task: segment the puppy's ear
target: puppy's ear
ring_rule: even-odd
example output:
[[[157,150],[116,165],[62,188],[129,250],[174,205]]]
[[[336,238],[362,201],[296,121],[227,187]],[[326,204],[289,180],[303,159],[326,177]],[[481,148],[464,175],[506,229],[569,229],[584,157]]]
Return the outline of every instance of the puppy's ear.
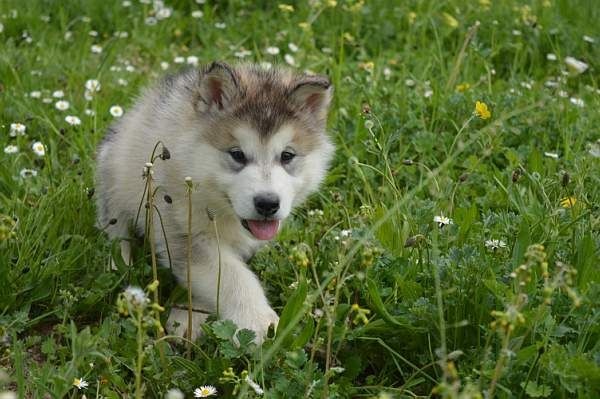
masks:
[[[300,108],[308,111],[313,114],[319,119],[325,119],[326,117],[328,108],[332,98],[333,88],[328,78],[323,76],[304,76],[296,81],[290,93],[290,98],[295,105]]]
[[[238,92],[238,80],[235,71],[228,64],[220,62],[213,62],[203,74],[202,74],[198,89],[199,91],[196,107],[198,111],[202,112],[215,111],[221,111],[227,108]]]

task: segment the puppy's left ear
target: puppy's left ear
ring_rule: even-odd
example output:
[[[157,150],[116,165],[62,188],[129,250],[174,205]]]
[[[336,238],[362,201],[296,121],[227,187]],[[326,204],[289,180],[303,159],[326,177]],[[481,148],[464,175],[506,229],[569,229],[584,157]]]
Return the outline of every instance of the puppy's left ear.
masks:
[[[205,71],[201,77],[198,90],[199,97],[195,108],[202,112],[206,112],[210,111],[219,112],[227,109],[233,100],[239,92],[238,79],[235,70],[227,64],[222,62],[213,62]]]
[[[333,92],[333,87],[327,77],[321,76],[305,76],[296,81],[290,93],[290,98],[295,105],[300,108],[306,110],[315,115],[318,120],[325,120]]]

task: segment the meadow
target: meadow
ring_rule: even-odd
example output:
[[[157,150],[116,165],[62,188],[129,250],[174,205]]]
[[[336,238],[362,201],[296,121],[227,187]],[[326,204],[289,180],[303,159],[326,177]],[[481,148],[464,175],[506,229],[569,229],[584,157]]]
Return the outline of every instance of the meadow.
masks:
[[[600,25],[600,8],[595,0],[462,1],[315,0],[280,3],[268,1],[152,0],[0,1],[0,398],[143,398],[224,397],[307,398],[600,398]],[[119,246],[95,226],[94,186],[95,148],[113,121],[127,113],[141,89],[167,73],[217,60],[281,64],[330,76],[336,89],[328,125],[338,151],[323,188],[291,216],[278,238],[250,261],[282,321],[260,348],[230,321],[211,319],[193,344],[161,330],[172,304],[185,303],[186,290],[176,286],[168,268],[159,268],[158,283],[153,283],[151,250],[144,242],[137,246],[133,266],[117,261],[118,271],[110,268],[111,255],[119,259]],[[142,306],[135,296],[153,298]]]

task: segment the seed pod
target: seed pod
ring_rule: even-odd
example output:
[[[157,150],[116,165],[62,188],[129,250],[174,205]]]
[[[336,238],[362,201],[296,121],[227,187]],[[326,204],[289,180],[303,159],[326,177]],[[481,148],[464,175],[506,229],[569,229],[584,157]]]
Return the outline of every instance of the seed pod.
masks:
[[[469,175],[468,173],[464,173],[459,176],[459,180],[460,182],[464,182],[468,179]]]
[[[520,169],[515,169],[512,174],[512,182],[515,183],[520,179],[521,173]]]
[[[169,150],[163,144],[162,149],[161,157],[163,160],[167,160],[171,158],[171,155]]]
[[[169,195],[165,194],[167,195],[164,195],[164,198],[165,202],[169,203],[167,204],[172,204],[172,199]]]
[[[110,218],[109,225],[115,225],[117,223],[117,219],[116,218],[112,218],[111,220]]]
[[[568,172],[564,172],[562,176],[562,180],[561,182],[563,187],[565,187],[569,184],[570,180],[570,176]]]
[[[403,164],[407,166],[410,166],[414,164],[413,160],[409,159],[405,159],[404,161],[403,159]]]

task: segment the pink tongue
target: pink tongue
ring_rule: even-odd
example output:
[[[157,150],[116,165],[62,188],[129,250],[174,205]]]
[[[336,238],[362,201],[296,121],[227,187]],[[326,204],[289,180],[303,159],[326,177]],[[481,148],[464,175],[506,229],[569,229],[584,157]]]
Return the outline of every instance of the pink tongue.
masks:
[[[273,238],[277,234],[279,225],[279,220],[247,220],[248,226],[253,236],[260,240],[269,240]]]

